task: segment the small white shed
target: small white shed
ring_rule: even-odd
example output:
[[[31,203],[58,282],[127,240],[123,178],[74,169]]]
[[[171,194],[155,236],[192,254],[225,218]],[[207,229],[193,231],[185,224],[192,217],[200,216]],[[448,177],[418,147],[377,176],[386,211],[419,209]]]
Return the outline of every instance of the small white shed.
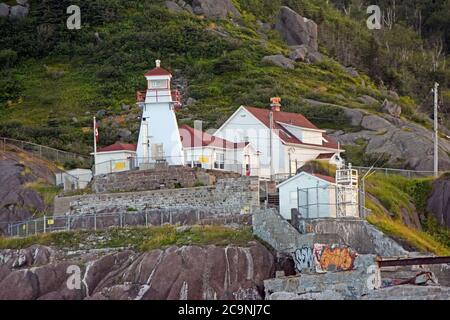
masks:
[[[302,172],[278,185],[280,201],[280,214],[286,219],[291,220],[291,209],[298,209],[302,216],[306,218],[336,217],[336,210],[334,205],[336,202],[336,189],[335,178],[318,174],[311,174],[306,172]]]
[[[304,171],[278,185],[279,192],[280,214],[286,219],[291,220],[291,209],[298,209],[303,218],[327,218],[350,217],[358,217],[359,213],[358,190],[357,186],[353,186],[337,184],[334,177],[318,174],[313,174],[305,172]]]

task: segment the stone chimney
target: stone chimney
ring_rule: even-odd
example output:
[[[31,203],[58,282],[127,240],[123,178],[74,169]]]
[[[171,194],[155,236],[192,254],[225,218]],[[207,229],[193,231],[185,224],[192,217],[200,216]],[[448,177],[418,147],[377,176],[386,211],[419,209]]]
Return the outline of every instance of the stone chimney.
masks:
[[[281,109],[281,98],[277,97],[273,97],[270,99],[271,105],[270,103],[271,109],[271,110],[275,112],[279,112]]]

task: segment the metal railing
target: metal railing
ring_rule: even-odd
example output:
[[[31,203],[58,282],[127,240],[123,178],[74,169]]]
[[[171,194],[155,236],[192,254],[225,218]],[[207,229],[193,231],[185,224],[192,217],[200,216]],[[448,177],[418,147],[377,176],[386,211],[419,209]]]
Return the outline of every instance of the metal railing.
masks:
[[[63,231],[80,230],[101,230],[116,227],[145,226],[145,227],[162,225],[167,224],[178,224],[183,225],[221,223],[227,223],[244,221],[251,215],[238,213],[233,214],[229,212],[211,212],[211,210],[203,210],[191,208],[158,209],[142,211],[134,211],[103,213],[96,213],[79,215],[47,216],[35,219],[7,224],[3,229],[4,234],[11,237],[26,237],[39,234]]]
[[[228,172],[233,172],[245,175],[248,173],[252,176],[258,176],[260,172],[260,168],[249,167],[233,159],[224,159],[224,163],[219,163],[212,161],[201,163],[197,161],[190,161],[178,156],[179,157],[161,157],[160,159],[144,158],[131,157],[126,159],[113,159],[97,163],[93,165],[92,170],[95,175],[107,174],[132,170],[144,170],[169,167],[172,162],[177,162],[181,159],[185,162],[185,166],[190,167],[197,167],[209,170],[214,170]]]
[[[39,156],[50,161],[54,161],[62,163],[69,161],[74,160],[82,162],[85,166],[89,166],[92,162],[92,157],[60,150],[46,146],[41,145],[30,142],[8,138],[0,137],[0,149],[6,152],[8,145],[17,147],[23,150]]]

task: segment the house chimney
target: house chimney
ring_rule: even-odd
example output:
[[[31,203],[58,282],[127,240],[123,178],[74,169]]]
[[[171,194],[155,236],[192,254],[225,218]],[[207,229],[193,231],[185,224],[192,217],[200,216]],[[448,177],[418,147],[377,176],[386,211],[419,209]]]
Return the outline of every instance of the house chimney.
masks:
[[[271,105],[270,103],[271,109],[271,110],[275,112],[279,112],[281,108],[281,98],[277,97],[273,97],[270,99]]]
[[[161,65],[161,60],[156,60],[155,63],[156,63],[156,67],[159,68]]]

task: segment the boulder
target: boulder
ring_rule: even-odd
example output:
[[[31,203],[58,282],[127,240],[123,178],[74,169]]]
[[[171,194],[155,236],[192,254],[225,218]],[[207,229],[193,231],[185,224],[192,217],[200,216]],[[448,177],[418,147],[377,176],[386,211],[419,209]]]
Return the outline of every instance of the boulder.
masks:
[[[450,228],[450,175],[447,174],[437,180],[433,184],[432,192],[427,202],[427,210],[432,213],[440,224],[449,228]]]
[[[190,96],[187,100],[185,105],[189,107],[190,106],[194,105],[197,101],[197,100],[191,97]]]
[[[368,106],[379,105],[379,101],[372,97],[367,95],[363,95],[363,96],[358,97],[358,101]]]
[[[296,46],[290,47],[294,50],[290,53],[289,58],[294,61],[298,61],[305,62],[308,54],[308,47],[305,45],[299,45],[301,46]]]
[[[266,63],[273,64],[282,68],[287,69],[293,69],[295,68],[294,63],[291,59],[285,57],[281,54],[276,55],[268,56],[267,56],[262,59],[262,62]]]
[[[122,128],[118,130],[118,135],[119,139],[125,140],[129,138],[132,134],[131,131],[125,128]]]
[[[24,6],[26,6],[28,4],[28,0],[16,0],[17,4]]]
[[[314,51],[318,51],[318,32],[317,25],[315,22],[300,15],[288,7],[282,6],[279,11],[276,20],[275,28],[281,35],[288,45],[292,46],[297,45],[306,45]]]
[[[184,11],[178,4],[172,1],[165,1],[165,4],[168,10],[173,13],[179,13]]]
[[[323,61],[324,61],[325,57],[320,53],[316,51],[309,51],[307,57],[309,62],[314,63],[319,63]]]
[[[351,67],[344,67],[344,71],[346,72],[353,77],[359,77],[359,73],[358,72],[355,68]]]
[[[10,6],[8,6],[8,5],[4,3],[0,3],[0,17],[5,17],[9,16],[10,10]]]
[[[234,5],[231,0],[223,0],[219,1],[213,0],[193,0],[192,4],[193,12],[198,15],[202,15],[208,18],[219,19],[225,19],[229,17],[239,19],[241,15]]]
[[[97,110],[96,117],[98,118],[102,118],[106,115],[107,111],[103,109],[102,109],[98,111]]]
[[[401,106],[400,106],[385,99],[385,100],[382,105],[381,108],[382,111],[387,113],[395,117],[400,117],[402,111]]]
[[[19,5],[15,5],[17,6],[12,6],[10,12],[10,18],[13,19],[18,19],[26,17],[28,15],[29,9],[26,7]]]

